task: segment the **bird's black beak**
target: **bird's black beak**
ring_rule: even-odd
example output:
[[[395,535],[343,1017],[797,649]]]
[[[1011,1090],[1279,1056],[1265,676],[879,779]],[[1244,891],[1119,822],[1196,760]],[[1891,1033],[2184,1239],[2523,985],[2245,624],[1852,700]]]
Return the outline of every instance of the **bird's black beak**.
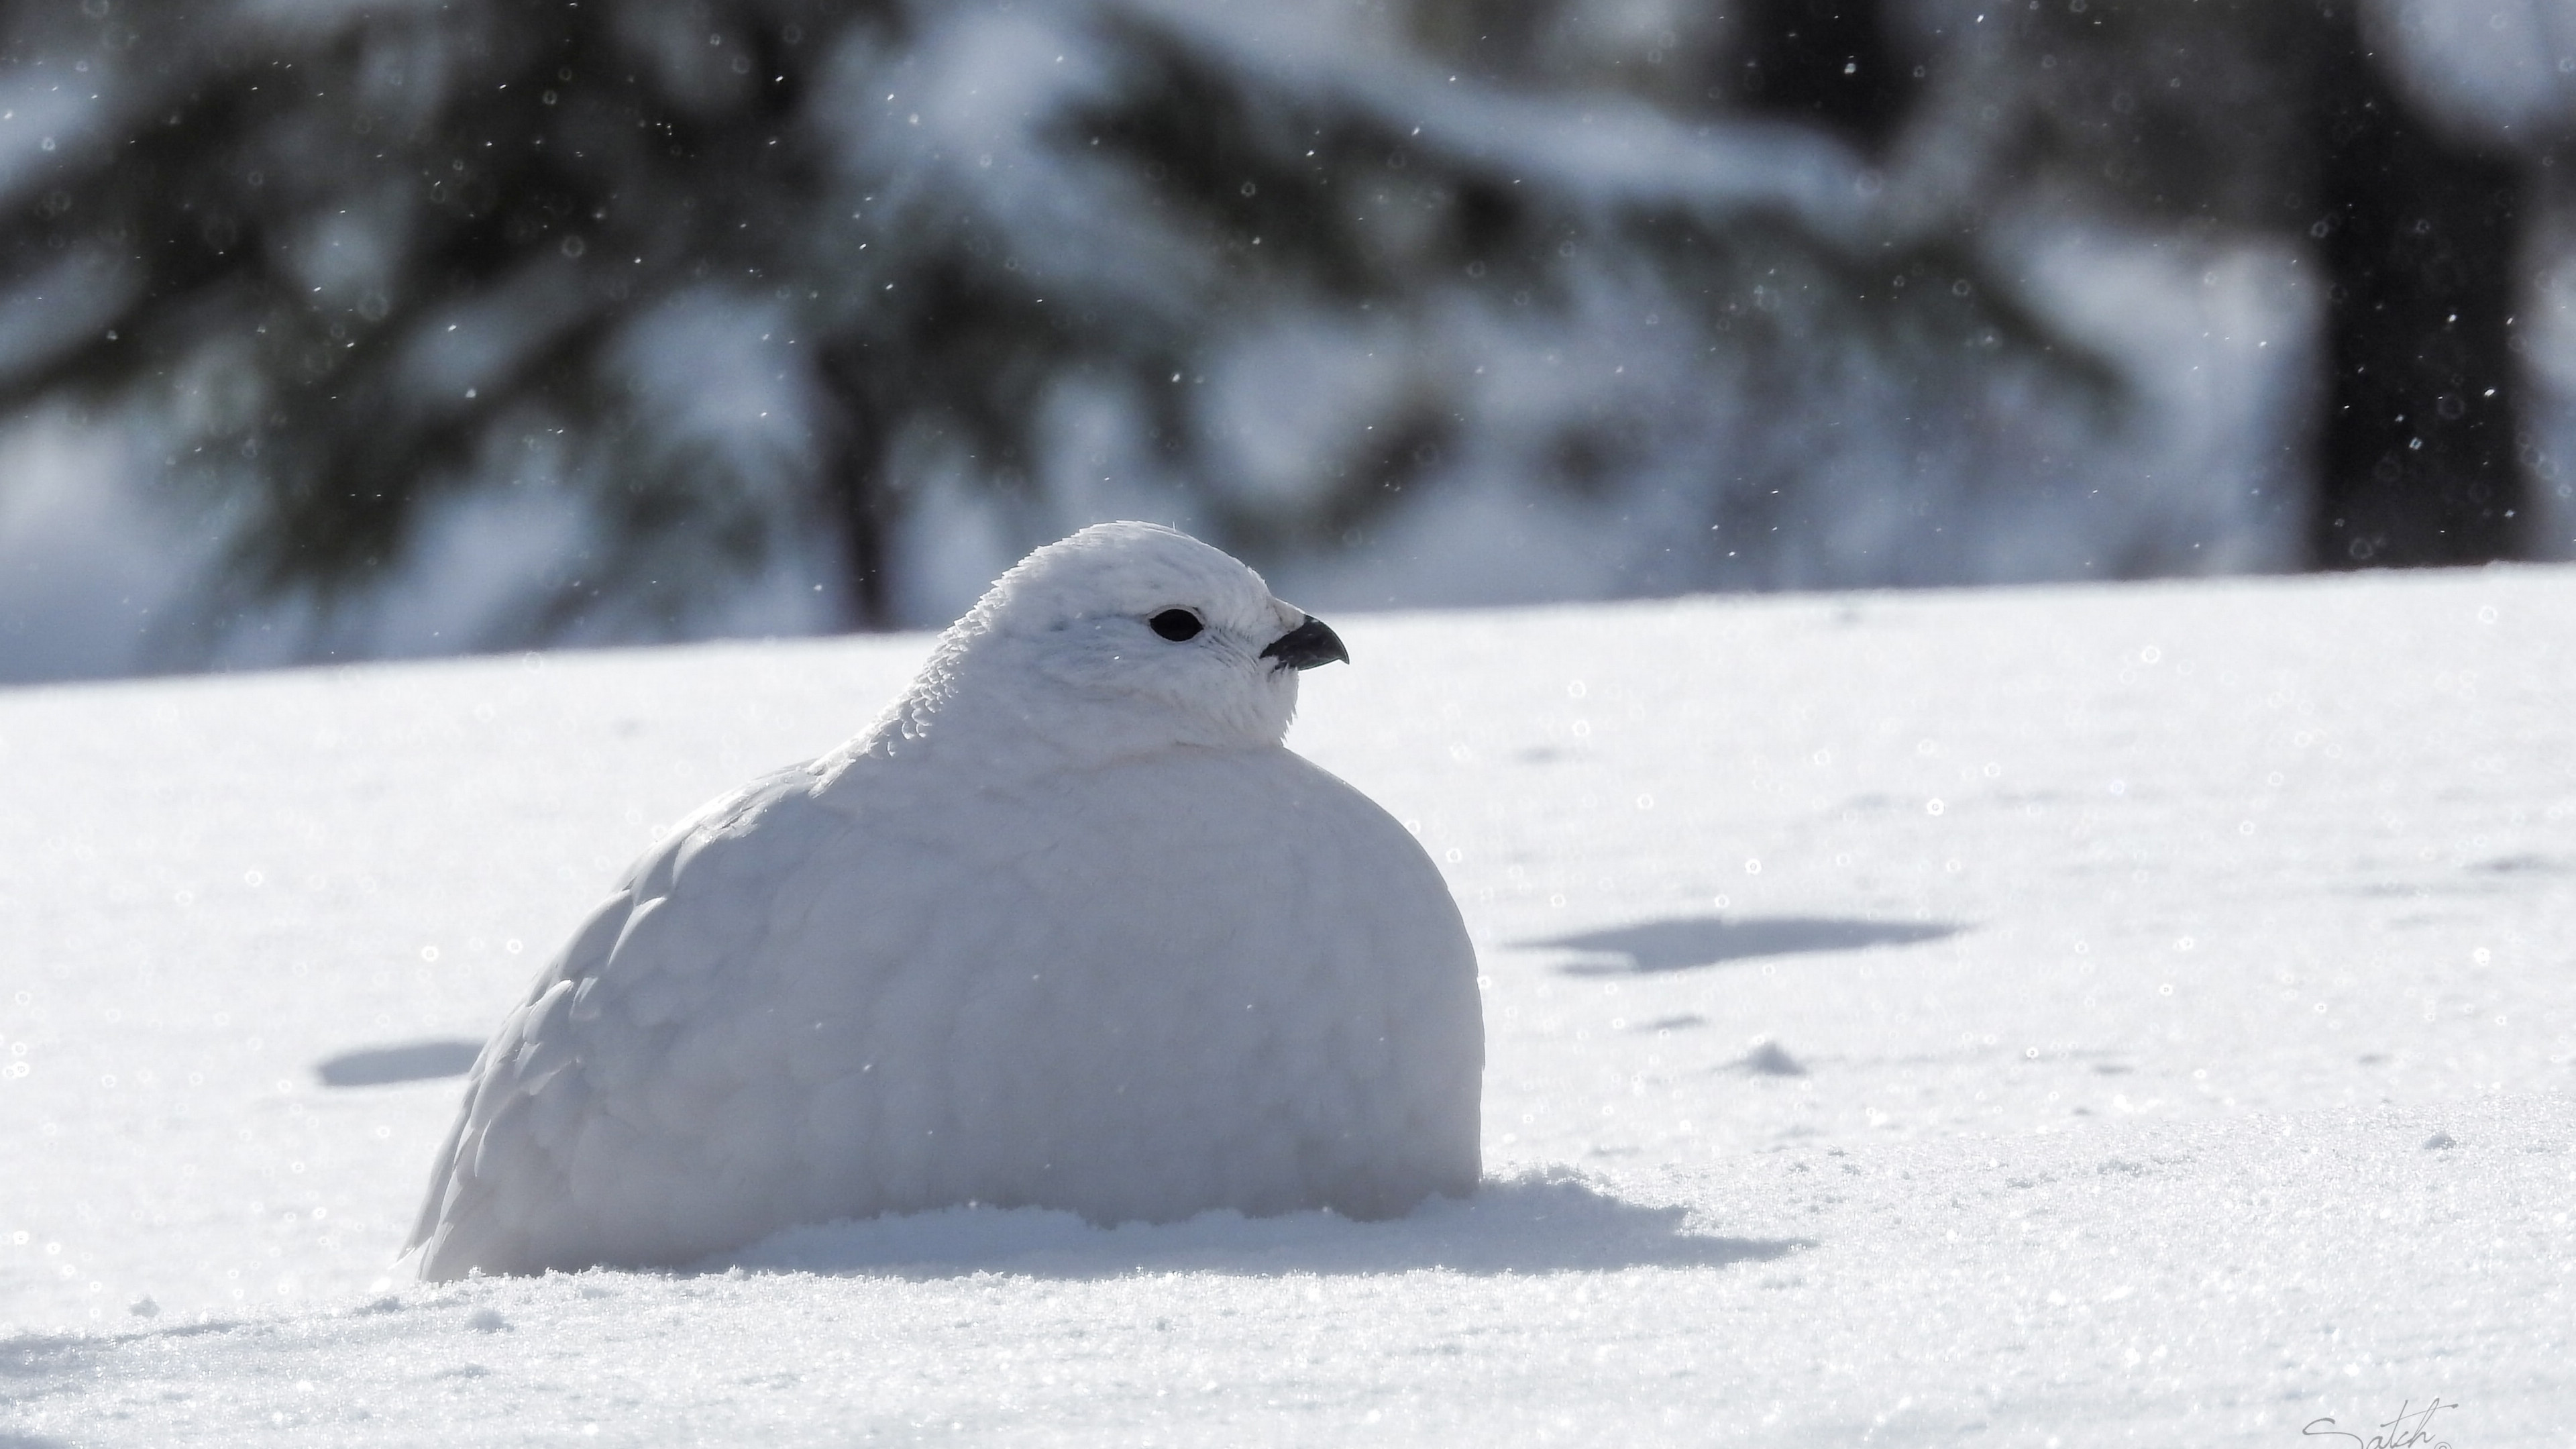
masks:
[[[1281,666],[1304,670],[1329,662],[1349,662],[1349,656],[1343,642],[1332,629],[1320,621],[1309,616],[1300,625],[1273,642],[1262,651],[1261,658],[1277,660]]]

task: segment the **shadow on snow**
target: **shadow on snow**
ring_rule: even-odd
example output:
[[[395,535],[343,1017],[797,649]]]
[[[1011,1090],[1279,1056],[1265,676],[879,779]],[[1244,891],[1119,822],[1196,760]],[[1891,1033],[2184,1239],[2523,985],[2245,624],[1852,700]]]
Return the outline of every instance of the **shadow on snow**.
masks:
[[[329,1087],[372,1086],[462,1076],[471,1069],[481,1050],[481,1043],[461,1040],[437,1040],[397,1045],[357,1049],[318,1062],[314,1070],[322,1084]]]
[[[1067,1211],[975,1207],[789,1229],[744,1250],[714,1256],[695,1266],[701,1271],[746,1270],[932,1279],[984,1272],[1057,1279],[1103,1279],[1139,1273],[1184,1272],[1263,1276],[1297,1273],[1356,1275],[1438,1268],[1477,1276],[1605,1271],[1634,1267],[1693,1268],[1773,1260],[1810,1245],[1802,1240],[1748,1239],[1694,1232],[1686,1209],[1628,1203],[1583,1180],[1558,1171],[1488,1180],[1470,1200],[1434,1198],[1403,1219],[1359,1223],[1320,1210],[1258,1219],[1218,1210],[1175,1224],[1096,1227]]]
[[[1911,944],[1946,938],[1964,927],[1942,922],[1902,922],[1845,918],[1782,917],[1735,919],[1712,917],[1679,917],[1514,944],[1524,947],[1576,951],[1603,958],[1570,963],[1559,969],[1571,975],[1615,975],[1669,972],[1753,958]]]
[[[1487,1180],[1471,1200],[1434,1198],[1403,1219],[1359,1223],[1320,1210],[1263,1218],[1216,1210],[1175,1224],[1098,1228],[1063,1210],[973,1207],[792,1228],[742,1250],[713,1256],[679,1272],[733,1277],[791,1273],[929,1281],[982,1274],[1090,1282],[1159,1272],[1262,1277],[1302,1274],[1353,1276],[1440,1269],[1475,1276],[1542,1275],[1640,1268],[1714,1268],[1776,1260],[1814,1246],[1813,1240],[1740,1238],[1695,1231],[1687,1208],[1629,1203],[1563,1168]],[[76,1333],[23,1333],[0,1337],[0,1406],[94,1371],[101,1355],[131,1341],[234,1334],[246,1321],[229,1319]],[[331,1317],[389,1312],[419,1305],[389,1295]],[[0,1449],[60,1449],[54,1441],[0,1432]]]

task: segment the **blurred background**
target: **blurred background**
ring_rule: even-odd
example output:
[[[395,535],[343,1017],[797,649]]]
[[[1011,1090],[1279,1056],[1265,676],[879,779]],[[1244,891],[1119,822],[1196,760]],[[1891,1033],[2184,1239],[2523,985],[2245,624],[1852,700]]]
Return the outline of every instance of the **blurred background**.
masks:
[[[0,6],[0,682],[570,644],[940,625],[1025,549],[1101,517],[1163,519],[1237,552],[1318,611],[1768,589],[2121,578],[2575,557],[2576,217],[2557,159],[2576,124],[2576,0],[58,0]]]

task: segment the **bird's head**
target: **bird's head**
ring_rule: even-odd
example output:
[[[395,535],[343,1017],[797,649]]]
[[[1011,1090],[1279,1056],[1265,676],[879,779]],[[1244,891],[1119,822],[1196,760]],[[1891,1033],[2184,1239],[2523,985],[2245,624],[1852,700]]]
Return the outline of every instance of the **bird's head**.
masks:
[[[1271,595],[1261,576],[1229,555],[1174,530],[1144,522],[1097,524],[1035,551],[999,579],[971,611],[949,630],[935,656],[894,720],[906,736],[997,728],[1042,737],[1075,757],[1116,758],[1176,745],[1240,748],[1280,743],[1295,711],[1299,671],[1349,656],[1332,629]]]

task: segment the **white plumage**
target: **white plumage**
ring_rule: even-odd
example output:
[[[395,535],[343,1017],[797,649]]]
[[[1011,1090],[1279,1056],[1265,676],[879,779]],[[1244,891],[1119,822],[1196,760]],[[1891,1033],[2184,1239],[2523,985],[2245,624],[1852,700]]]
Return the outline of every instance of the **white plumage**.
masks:
[[[848,746],[712,802],[639,860],[482,1051],[411,1241],[423,1277],[686,1262],[795,1224],[976,1203],[1070,1209],[1096,1221],[1171,1220],[1221,1206],[1259,1215],[1326,1206],[1358,1218],[1402,1214],[1430,1193],[1466,1194],[1477,1182],[1482,1026],[1473,951],[1439,874],[1404,828],[1362,795],[1283,748],[1300,668],[1345,656],[1332,632],[1271,596],[1257,573],[1171,529],[1123,522],[1090,527],[1023,560],[950,630],[904,696]]]

